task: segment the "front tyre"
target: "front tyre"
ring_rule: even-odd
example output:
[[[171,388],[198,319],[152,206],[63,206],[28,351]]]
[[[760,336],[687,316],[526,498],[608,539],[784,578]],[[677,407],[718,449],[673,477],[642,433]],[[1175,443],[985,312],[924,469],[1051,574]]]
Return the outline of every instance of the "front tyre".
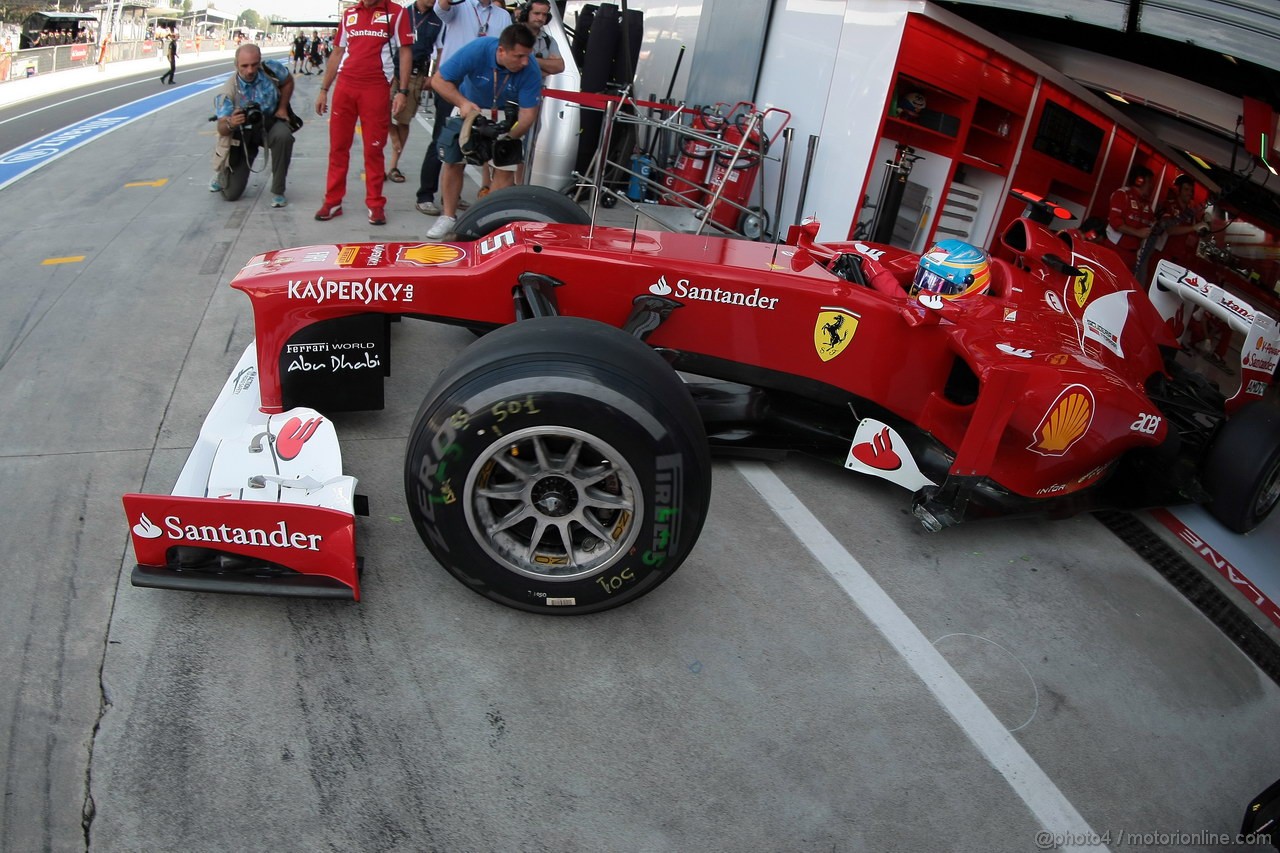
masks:
[[[1227,527],[1239,533],[1246,533],[1257,527],[1272,512],[1280,498],[1280,406],[1258,402],[1244,407],[1226,421],[1219,431],[1205,459],[1203,474],[1205,485],[1212,497],[1209,508],[1213,515]]]
[[[456,579],[494,601],[523,610],[563,615],[599,612],[639,598],[668,578],[688,556],[704,524],[710,493],[710,462],[706,438],[694,404],[675,372],[648,346],[613,327],[582,318],[554,317],[525,320],[499,329],[471,345],[439,378],[427,395],[410,432],[404,473],[410,516],[431,553]]]

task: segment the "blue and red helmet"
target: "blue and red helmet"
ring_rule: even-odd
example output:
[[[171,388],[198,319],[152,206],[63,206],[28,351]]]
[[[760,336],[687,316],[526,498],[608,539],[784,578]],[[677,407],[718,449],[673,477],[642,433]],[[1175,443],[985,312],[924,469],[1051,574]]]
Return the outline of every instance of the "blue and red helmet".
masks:
[[[983,250],[958,239],[947,239],[938,242],[922,256],[910,292],[913,296],[922,292],[933,293],[947,299],[957,299],[986,292],[991,282],[991,271],[987,253]]]

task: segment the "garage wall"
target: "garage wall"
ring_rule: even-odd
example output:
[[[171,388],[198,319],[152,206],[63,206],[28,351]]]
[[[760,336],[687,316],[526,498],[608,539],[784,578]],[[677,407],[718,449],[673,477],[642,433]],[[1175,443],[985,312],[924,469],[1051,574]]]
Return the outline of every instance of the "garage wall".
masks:
[[[742,101],[752,101],[755,92],[762,54],[765,48],[766,27],[769,19],[770,0],[703,0],[703,8],[686,93],[686,100],[693,104],[712,104],[722,102],[732,105]]]
[[[819,137],[802,213],[822,222],[821,239],[846,239],[878,142],[878,129],[908,13],[922,10],[926,4],[877,0],[781,0],[772,14],[756,101],[760,107],[773,106],[791,111],[794,130],[791,161],[783,201],[780,234],[794,220],[801,192],[804,163],[811,135]],[[765,171],[766,208],[772,214],[777,197],[778,165],[770,162]]]

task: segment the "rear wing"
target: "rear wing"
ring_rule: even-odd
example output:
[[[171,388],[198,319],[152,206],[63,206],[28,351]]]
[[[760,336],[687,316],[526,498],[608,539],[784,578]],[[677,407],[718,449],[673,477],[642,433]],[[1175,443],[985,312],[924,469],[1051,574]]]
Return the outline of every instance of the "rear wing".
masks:
[[[1229,328],[1244,337],[1240,353],[1240,386],[1227,400],[1227,411],[1231,412],[1248,402],[1262,398],[1268,386],[1272,384],[1277,365],[1280,361],[1280,322],[1226,289],[1205,280],[1196,273],[1162,258],[1157,265],[1149,289],[1149,298],[1161,316],[1172,325],[1189,318],[1192,311],[1201,310],[1228,324]]]

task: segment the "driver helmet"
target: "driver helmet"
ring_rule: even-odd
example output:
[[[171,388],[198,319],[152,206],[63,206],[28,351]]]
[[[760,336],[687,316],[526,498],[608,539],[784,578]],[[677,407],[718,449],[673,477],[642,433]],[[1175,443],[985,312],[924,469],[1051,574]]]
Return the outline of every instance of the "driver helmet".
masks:
[[[936,294],[946,299],[958,299],[973,295],[985,293],[991,282],[991,271],[987,253],[981,249],[958,239],[947,239],[938,242],[922,256],[910,292],[913,296],[923,292]]]

